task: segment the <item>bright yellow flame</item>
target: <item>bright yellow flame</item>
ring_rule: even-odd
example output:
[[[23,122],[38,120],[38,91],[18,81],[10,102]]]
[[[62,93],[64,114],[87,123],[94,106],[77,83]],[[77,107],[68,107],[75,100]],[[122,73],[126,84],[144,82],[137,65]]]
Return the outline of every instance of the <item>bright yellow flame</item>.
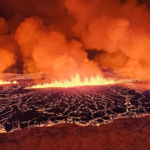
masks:
[[[77,74],[74,78],[73,76],[69,82],[69,80],[59,81],[52,82],[51,84],[47,83],[43,84],[35,85],[32,86],[27,88],[27,89],[34,88],[44,88],[57,87],[61,87],[65,88],[79,86],[86,86],[101,85],[106,85],[118,83],[120,81],[115,81],[112,79],[104,79],[104,78],[99,76],[99,75],[95,77],[91,77],[90,79],[86,78],[85,77],[84,81],[81,81],[81,79],[79,75]]]
[[[0,85],[9,84],[17,84],[17,81],[12,81],[14,82],[8,81],[4,81],[0,80]]]

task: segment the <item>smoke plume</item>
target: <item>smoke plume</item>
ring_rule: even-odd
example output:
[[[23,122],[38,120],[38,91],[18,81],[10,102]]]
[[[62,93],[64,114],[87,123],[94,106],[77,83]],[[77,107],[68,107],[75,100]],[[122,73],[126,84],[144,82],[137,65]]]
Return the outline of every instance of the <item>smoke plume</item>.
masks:
[[[82,48],[82,43],[78,41],[74,40],[68,41],[67,40],[63,34],[57,31],[56,31],[44,26],[42,20],[36,17],[35,18],[31,18],[27,19],[22,23],[19,25],[16,31],[15,38],[20,46],[20,50],[21,50],[23,56],[24,66],[24,72],[27,73],[33,73],[37,71],[43,71],[50,74],[54,78],[62,79],[69,78],[77,74],[77,73],[84,77],[89,76],[95,75],[100,72],[98,68],[94,62],[88,60],[87,58],[87,54]]]
[[[50,78],[51,80],[71,78],[73,76],[77,73],[83,77],[88,76],[86,77],[94,76],[98,74],[102,74],[99,67],[106,67],[114,69],[117,69],[117,73],[122,76],[140,79],[150,79],[148,75],[150,72],[150,14],[148,6],[141,0],[138,1],[134,0],[68,0],[55,0],[51,1],[47,0],[40,1],[34,0],[8,0],[8,2],[0,0],[0,13],[2,17],[0,20],[0,66],[0,72],[4,71],[9,67],[23,61],[23,72],[26,73],[45,72],[51,75]],[[86,50],[97,50],[97,51],[92,60],[89,60]]]
[[[7,23],[5,19],[4,18],[0,18],[0,73],[2,72],[8,67],[14,64],[15,62],[14,54],[13,52],[14,48],[14,44],[12,42],[11,35],[7,35],[7,34],[9,30],[9,28]]]
[[[72,13],[76,20],[76,24],[72,28],[74,35],[79,37],[84,45],[85,49],[89,49],[106,50],[106,54],[98,55],[94,59],[102,66],[114,68],[119,68],[118,73],[125,76],[136,78],[149,79],[147,75],[150,71],[150,67],[149,65],[150,61],[149,57],[150,47],[149,43],[150,39],[150,15],[148,10],[145,5],[138,5],[137,1],[131,1],[129,0],[121,4],[118,0],[111,1],[111,0],[102,1],[104,0],[87,1],[83,0],[82,1],[78,0],[68,1],[70,0],[65,0],[66,8]]]

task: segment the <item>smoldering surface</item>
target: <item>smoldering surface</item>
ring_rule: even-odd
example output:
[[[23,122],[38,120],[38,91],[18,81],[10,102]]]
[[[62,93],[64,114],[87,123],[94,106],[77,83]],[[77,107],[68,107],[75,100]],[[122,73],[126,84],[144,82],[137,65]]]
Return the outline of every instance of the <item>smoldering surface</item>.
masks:
[[[33,78],[38,75],[27,75],[7,74],[4,76],[8,79],[12,80],[16,79],[19,83],[15,85],[0,85],[0,118],[1,132],[9,132],[26,128],[30,128],[42,126],[50,126],[55,124],[64,123],[73,123],[83,125],[87,125],[91,124],[93,126],[104,124],[108,124],[112,122],[118,118],[132,118],[141,117],[150,114],[150,91],[148,88],[143,90],[143,88],[140,89],[140,85],[144,86],[145,82],[132,83],[120,84],[101,86],[90,86],[67,88],[58,88],[36,89],[26,89],[24,88],[34,84]],[[138,89],[133,87],[138,83]]]

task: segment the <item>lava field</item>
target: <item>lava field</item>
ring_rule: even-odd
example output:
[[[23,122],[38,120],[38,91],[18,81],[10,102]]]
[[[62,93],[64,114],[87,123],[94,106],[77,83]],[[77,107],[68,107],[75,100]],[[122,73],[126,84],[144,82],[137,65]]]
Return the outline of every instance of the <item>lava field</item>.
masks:
[[[29,78],[21,78],[18,80],[18,84],[4,85],[0,85],[0,128],[1,132],[10,132],[15,130],[19,130],[25,128],[30,128],[40,126],[49,126],[60,123],[74,123],[82,125],[91,125],[98,126],[98,125],[111,123],[114,119],[131,117],[133,118],[142,116],[146,115],[150,113],[150,90],[133,89],[121,84],[110,85],[100,86],[86,86],[82,87],[62,88],[33,89],[24,89],[34,84],[30,80],[29,82]]]

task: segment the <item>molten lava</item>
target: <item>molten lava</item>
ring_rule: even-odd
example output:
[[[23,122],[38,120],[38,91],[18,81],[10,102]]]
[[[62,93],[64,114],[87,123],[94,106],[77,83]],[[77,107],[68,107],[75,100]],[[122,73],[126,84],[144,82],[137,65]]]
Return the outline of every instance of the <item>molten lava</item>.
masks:
[[[91,77],[90,79],[86,78],[82,81],[81,80],[80,75],[77,74],[76,76],[71,78],[71,80],[57,81],[50,83],[52,84],[46,83],[45,84],[33,85],[32,87],[28,87],[27,89],[34,88],[42,88],[57,87],[61,87],[66,88],[70,87],[83,86],[87,86],[102,85],[106,85],[118,83],[123,81],[116,81],[112,79],[104,79],[103,77],[99,76],[99,75],[95,77]]]
[[[18,82],[16,81],[12,81],[14,82],[8,81],[4,81],[0,80],[0,85],[9,84],[16,84]]]

